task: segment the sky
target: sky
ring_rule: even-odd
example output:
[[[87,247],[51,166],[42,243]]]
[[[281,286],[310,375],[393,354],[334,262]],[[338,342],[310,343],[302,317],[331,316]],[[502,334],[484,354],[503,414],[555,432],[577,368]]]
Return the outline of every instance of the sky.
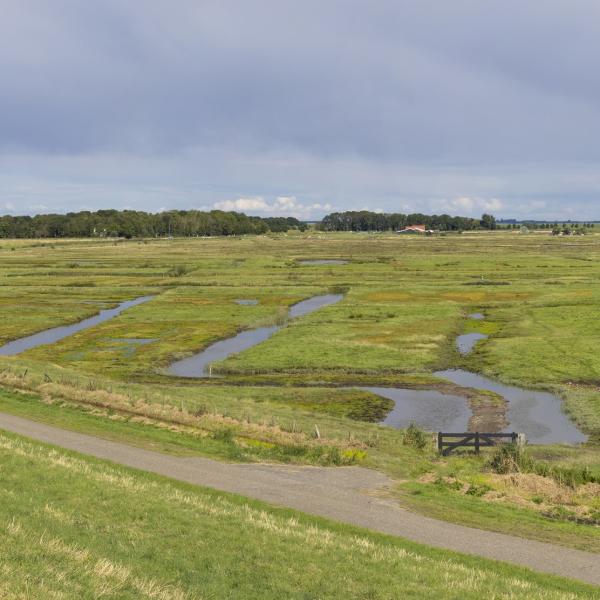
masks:
[[[596,0],[435,0],[100,0],[3,0],[0,27],[0,214],[31,214],[112,208],[157,211],[173,209],[236,210],[257,216],[284,215],[310,220],[341,210],[442,213],[475,217],[489,211],[499,218],[600,220],[600,3]]]

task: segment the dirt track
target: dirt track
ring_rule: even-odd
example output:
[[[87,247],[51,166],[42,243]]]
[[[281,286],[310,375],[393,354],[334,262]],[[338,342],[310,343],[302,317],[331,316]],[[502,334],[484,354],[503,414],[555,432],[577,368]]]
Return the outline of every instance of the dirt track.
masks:
[[[0,428],[86,454],[187,482],[235,493],[389,534],[403,537],[421,543],[521,565],[540,571],[569,577],[600,586],[600,555],[491,532],[486,532],[421,516],[402,509],[382,493],[392,483],[384,474],[360,467],[329,468],[250,464],[231,464],[203,458],[184,458],[167,455],[65,430],[6,414],[0,412]]]

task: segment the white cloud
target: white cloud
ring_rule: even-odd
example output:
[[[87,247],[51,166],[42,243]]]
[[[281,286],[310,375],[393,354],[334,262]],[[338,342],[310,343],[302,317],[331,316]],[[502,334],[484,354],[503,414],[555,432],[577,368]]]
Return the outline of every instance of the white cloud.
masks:
[[[532,209],[537,210],[543,209],[547,207],[547,205],[546,201],[542,200],[534,200],[529,203],[529,205]]]
[[[482,201],[482,207],[488,210],[491,210],[496,211],[500,210],[504,207],[503,203],[500,199],[494,198],[491,199]]]
[[[238,211],[242,212],[247,211],[257,211],[262,212],[268,210],[269,207],[264,199],[260,197],[256,197],[254,198],[240,198],[236,200],[226,200],[214,203],[214,208],[218,210],[229,211]]]
[[[431,206],[433,210],[442,210],[457,213],[464,212],[466,216],[473,215],[482,211],[498,211],[504,208],[504,204],[502,200],[498,198],[490,198],[466,196],[459,196],[452,199],[443,199],[439,202],[435,201],[431,202]]]
[[[470,212],[474,207],[475,199],[467,196],[462,197],[458,197],[451,201],[451,206],[458,208],[462,208]]]
[[[252,214],[259,213],[263,215],[274,216],[292,216],[301,219],[309,219],[315,217],[321,217],[327,212],[333,210],[333,206],[328,203],[317,203],[305,204],[301,202],[294,196],[278,196],[270,203],[261,196],[241,198],[234,200],[226,200],[213,203],[213,208],[219,210],[245,212]]]

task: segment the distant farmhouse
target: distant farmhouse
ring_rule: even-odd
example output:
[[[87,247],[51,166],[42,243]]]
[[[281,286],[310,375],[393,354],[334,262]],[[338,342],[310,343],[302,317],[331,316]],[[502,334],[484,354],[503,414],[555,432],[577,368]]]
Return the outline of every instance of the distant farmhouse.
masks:
[[[421,224],[417,224],[415,225],[409,225],[403,229],[395,232],[401,234],[433,234],[435,230],[427,229],[425,225]]]

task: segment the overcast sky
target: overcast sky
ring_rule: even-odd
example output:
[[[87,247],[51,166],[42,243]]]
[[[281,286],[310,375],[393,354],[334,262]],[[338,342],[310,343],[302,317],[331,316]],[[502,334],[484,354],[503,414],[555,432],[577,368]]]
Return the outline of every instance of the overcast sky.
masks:
[[[486,211],[499,217],[600,219],[600,8],[599,0],[414,0],[2,0],[0,24],[0,214],[28,214],[104,208],[241,210],[249,214],[317,218],[333,210],[358,209],[435,212],[477,216]]]

